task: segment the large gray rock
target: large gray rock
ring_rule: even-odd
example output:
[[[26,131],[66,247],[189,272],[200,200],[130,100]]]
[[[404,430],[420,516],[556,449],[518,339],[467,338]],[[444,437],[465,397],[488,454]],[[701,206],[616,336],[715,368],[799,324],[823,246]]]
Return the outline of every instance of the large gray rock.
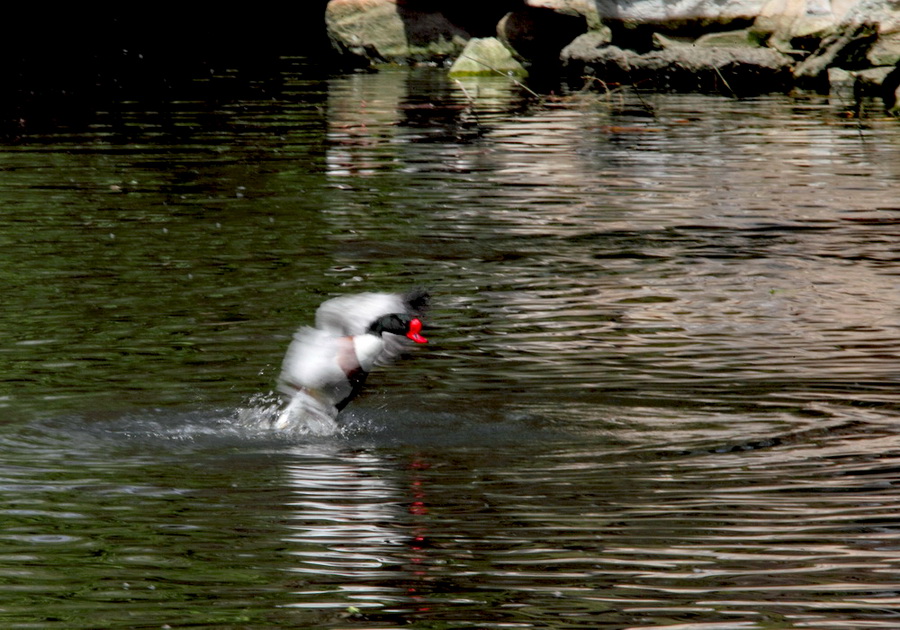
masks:
[[[668,0],[631,0],[627,2],[620,0],[596,0],[596,8],[600,20],[618,20],[635,23],[666,23],[702,21],[708,23],[726,24],[739,20],[754,19],[759,13],[768,0],[732,0],[724,2],[720,0],[682,0],[675,2]]]
[[[826,33],[841,24],[876,23],[888,26],[897,23],[900,18],[900,2],[893,0],[681,0],[675,2],[670,0],[595,0],[598,18],[605,21],[622,21],[635,24],[696,23],[725,25],[747,19],[756,20],[758,26],[780,31],[789,39],[798,34],[804,35],[814,32]],[[567,4],[562,0],[544,0],[552,4]],[[570,0],[574,5],[579,3],[575,0]]]
[[[402,63],[421,60],[435,61],[455,56],[461,52],[470,37],[468,33],[454,24],[441,11],[417,9],[415,3],[398,5],[394,0],[331,0],[327,5],[325,19],[329,37],[340,53],[349,56],[355,56],[369,62],[397,62]]]
[[[561,15],[579,17],[583,19],[587,25],[588,29],[595,30],[602,27],[602,22],[598,13],[597,1],[593,0],[525,0],[525,5],[530,8],[541,9],[552,11]]]

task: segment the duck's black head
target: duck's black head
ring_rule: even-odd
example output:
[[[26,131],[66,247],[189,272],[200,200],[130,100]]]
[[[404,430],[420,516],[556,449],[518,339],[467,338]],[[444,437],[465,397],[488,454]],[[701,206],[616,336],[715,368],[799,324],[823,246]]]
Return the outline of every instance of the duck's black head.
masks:
[[[411,317],[403,313],[396,313],[383,316],[373,322],[369,327],[367,332],[379,336],[384,332],[405,336],[415,342],[424,344],[428,341],[420,334],[422,327],[422,322],[417,318]]]

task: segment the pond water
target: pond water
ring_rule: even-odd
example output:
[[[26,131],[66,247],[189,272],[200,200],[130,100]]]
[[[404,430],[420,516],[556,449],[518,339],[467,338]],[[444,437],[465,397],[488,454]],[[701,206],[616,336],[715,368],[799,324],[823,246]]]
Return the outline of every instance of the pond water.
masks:
[[[429,69],[325,77],[287,62],[278,86],[243,85],[232,99],[176,101],[154,112],[125,102],[82,125],[24,134],[0,147],[0,272],[4,298],[0,318],[0,624],[5,628],[676,628],[683,630],[798,628],[897,628],[900,624],[900,128],[871,104],[859,119],[845,116],[846,104],[816,96],[733,99],[699,95],[571,94],[538,100],[504,79],[458,84]],[[402,290],[420,284],[434,293],[429,345],[369,379],[366,393],[345,410],[337,436],[272,431],[274,379],[292,333],[327,297],[366,290]]]

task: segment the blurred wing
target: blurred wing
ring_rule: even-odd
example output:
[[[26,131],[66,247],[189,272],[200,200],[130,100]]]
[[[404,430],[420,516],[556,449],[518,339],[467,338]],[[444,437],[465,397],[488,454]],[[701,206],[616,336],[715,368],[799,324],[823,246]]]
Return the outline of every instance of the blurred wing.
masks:
[[[352,336],[366,333],[370,325],[383,315],[408,312],[401,295],[386,293],[362,293],[337,297],[322,303],[316,312],[315,321],[316,327],[332,334]]]
[[[284,394],[292,395],[302,388],[322,393],[335,400],[340,400],[350,388],[345,371],[342,366],[342,352],[346,352],[348,340],[333,336],[323,331],[304,326],[296,332],[284,358],[279,379],[279,388]]]
[[[417,288],[405,294],[368,292],[337,297],[322,303],[316,312],[315,323],[316,327],[331,334],[353,336],[364,334],[372,323],[382,316],[395,313],[404,313],[414,316],[420,316],[427,307],[429,299],[428,290]],[[375,359],[375,365],[384,366],[406,352],[414,343],[404,337],[384,332],[384,351]]]

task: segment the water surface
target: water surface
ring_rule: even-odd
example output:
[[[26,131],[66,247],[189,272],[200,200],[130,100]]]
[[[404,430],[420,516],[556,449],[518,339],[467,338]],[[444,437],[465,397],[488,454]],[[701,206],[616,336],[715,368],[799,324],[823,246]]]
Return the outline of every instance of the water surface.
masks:
[[[87,124],[21,137],[0,150],[0,277],[4,290],[0,353],[0,622],[8,628],[310,627],[321,628],[896,628],[900,600],[898,519],[900,336],[899,137],[897,123],[870,110],[859,120],[843,116],[847,104],[804,96],[737,100],[695,95],[565,95],[538,100],[503,80],[458,85],[432,69],[324,77],[287,62],[277,93],[248,86],[231,100],[174,102],[166,111],[100,111]],[[367,392],[346,410],[339,435],[319,437],[267,428],[278,403],[272,383],[291,334],[326,297],[360,290],[400,290],[421,283],[435,292],[429,346],[369,379]]]

